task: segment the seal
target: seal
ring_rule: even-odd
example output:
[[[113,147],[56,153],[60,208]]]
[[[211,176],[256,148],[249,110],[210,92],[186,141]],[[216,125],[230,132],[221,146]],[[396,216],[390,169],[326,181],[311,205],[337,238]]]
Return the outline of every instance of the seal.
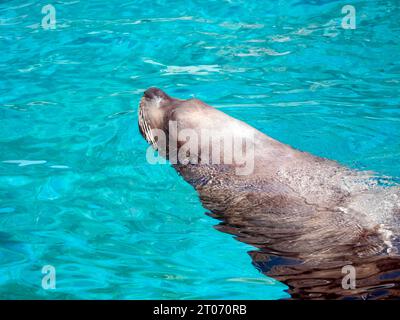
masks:
[[[251,253],[254,264],[263,272],[287,284],[292,297],[305,298],[375,297],[375,291],[387,285],[386,297],[400,296],[399,281],[384,280],[383,274],[400,271],[400,261],[397,253],[400,216],[400,187],[394,186],[388,187],[380,184],[373,174],[350,169],[334,161],[315,156],[293,148],[274,139],[254,128],[197,99],[182,100],[171,97],[157,87],[146,90],[140,102],[138,123],[141,134],[164,158],[168,159],[180,175],[196,189],[204,207],[208,210],[210,215],[222,221],[216,229],[235,235],[237,239],[258,248]],[[363,285],[349,291],[343,283],[343,268],[350,265],[365,280]],[[225,142],[215,147],[209,138],[217,134]]]

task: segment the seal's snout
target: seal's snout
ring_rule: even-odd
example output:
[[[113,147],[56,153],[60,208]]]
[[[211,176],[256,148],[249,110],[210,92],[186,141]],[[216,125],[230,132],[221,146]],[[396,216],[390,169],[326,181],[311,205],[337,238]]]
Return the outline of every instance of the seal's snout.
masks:
[[[164,115],[165,109],[173,99],[169,97],[166,93],[159,89],[154,87],[151,87],[144,92],[143,96],[140,101],[139,108],[139,128],[141,133],[145,138],[149,142],[154,146],[156,146],[156,142],[153,136],[152,129],[160,129],[164,127]]]
[[[169,97],[166,93],[159,89],[154,87],[151,87],[144,92],[144,96],[145,98],[150,100],[155,99],[168,99]]]

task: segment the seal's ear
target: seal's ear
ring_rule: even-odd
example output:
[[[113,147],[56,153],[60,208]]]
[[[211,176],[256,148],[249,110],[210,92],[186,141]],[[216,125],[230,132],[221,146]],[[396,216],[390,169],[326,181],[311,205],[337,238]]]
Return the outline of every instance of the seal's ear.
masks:
[[[166,93],[159,89],[154,87],[152,87],[148,89],[144,92],[144,97],[148,99],[152,99],[159,98],[166,100],[171,99]]]

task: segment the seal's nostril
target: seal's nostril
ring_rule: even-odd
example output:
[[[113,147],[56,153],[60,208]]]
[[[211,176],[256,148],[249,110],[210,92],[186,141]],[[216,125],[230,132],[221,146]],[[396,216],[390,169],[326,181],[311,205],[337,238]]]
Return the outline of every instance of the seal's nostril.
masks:
[[[153,99],[157,97],[162,98],[168,98],[168,96],[161,90],[157,88],[153,87],[151,87],[144,92],[144,96],[149,99]]]

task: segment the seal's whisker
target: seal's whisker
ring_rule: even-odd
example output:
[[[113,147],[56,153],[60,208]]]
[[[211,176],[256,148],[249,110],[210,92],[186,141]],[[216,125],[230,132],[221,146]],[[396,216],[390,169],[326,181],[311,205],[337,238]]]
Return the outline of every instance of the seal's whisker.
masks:
[[[139,111],[139,126],[146,140],[151,143],[154,148],[157,149],[157,144],[148,123],[145,112],[143,106],[143,101],[141,101]]]

